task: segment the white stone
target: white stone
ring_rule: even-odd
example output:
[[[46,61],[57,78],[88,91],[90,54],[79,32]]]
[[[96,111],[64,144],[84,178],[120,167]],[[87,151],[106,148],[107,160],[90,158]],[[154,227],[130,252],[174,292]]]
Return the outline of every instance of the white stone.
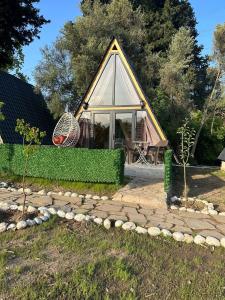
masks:
[[[1,182],[0,185],[1,188],[7,188],[8,186],[9,185],[5,182]]]
[[[23,210],[23,205],[19,205],[17,209],[22,212]],[[24,209],[26,210],[26,206]]]
[[[77,214],[76,216],[75,214],[74,220],[80,222],[84,221],[86,217],[84,214]]]
[[[48,217],[49,219],[51,215],[49,212],[50,211],[44,211],[43,215]]]
[[[220,212],[219,215],[224,216],[225,216],[225,212]]]
[[[26,195],[31,195],[32,194],[32,190],[29,188],[25,188],[24,191]]]
[[[201,213],[204,214],[208,215],[209,213],[207,209],[203,209],[202,208]]]
[[[67,212],[65,216],[66,219],[70,220],[74,219],[74,215],[75,216],[73,212]]]
[[[187,212],[195,212],[195,210],[191,208],[187,208]]]
[[[95,200],[100,200],[100,196],[96,195],[94,195],[93,198]]]
[[[62,210],[61,209],[57,211],[57,215],[62,218],[65,218],[66,213]]]
[[[18,205],[14,204],[12,204],[11,206],[10,204],[10,209],[13,210],[17,210],[18,209]]]
[[[36,194],[42,195],[44,195],[42,196],[46,195],[46,191],[44,189],[37,192],[39,193]]]
[[[209,211],[208,209],[209,215],[218,215],[218,212],[217,211],[213,209],[209,209]]]
[[[5,211],[6,211],[10,209],[10,205],[7,203],[2,202],[0,206],[0,210]]]
[[[161,231],[163,235],[163,236],[167,237],[171,237],[172,235],[172,233],[168,230],[166,229],[162,229]]]
[[[186,211],[187,210],[186,207],[180,207],[179,210],[182,211]]]
[[[85,215],[85,221],[87,221],[87,222],[91,220],[91,216],[87,215]]]
[[[79,195],[77,193],[73,193],[72,192],[71,197],[77,197]]]
[[[145,234],[149,231],[147,229],[139,226],[138,225],[135,229],[136,232],[140,234]]]
[[[63,195],[63,192],[58,192],[58,195],[61,196]]]
[[[133,222],[125,222],[122,226],[123,229],[126,230],[133,230],[137,227],[136,226]]]
[[[109,219],[105,219],[103,223],[103,224],[106,229],[110,229],[111,227],[111,221]]]
[[[72,193],[68,191],[69,192],[65,192],[64,196],[71,197]]]
[[[43,210],[43,212],[48,210],[48,208],[44,206],[40,206],[39,208],[38,206],[38,211],[42,212]]]
[[[27,218],[26,222],[29,227],[30,225],[30,227],[35,225],[36,223],[34,220],[28,219]]]
[[[50,207],[48,210],[50,214],[55,215],[57,214],[57,210],[53,207]]]
[[[110,198],[107,196],[103,196],[102,195],[101,200],[108,200]]]
[[[188,244],[193,242],[194,240],[193,236],[189,234],[185,233],[184,236],[184,242],[186,242]]]
[[[160,235],[161,231],[158,227],[152,227],[148,228],[148,234],[152,236],[156,236]]]
[[[209,236],[207,236],[206,239],[206,244],[210,245],[211,246],[219,247],[220,246],[220,242],[217,238]]]
[[[8,225],[7,230],[15,230],[16,229],[16,225],[13,223],[12,223]]]
[[[170,201],[173,203],[179,200],[180,199],[176,196],[174,196],[170,198]]]
[[[43,224],[42,223],[42,219],[38,217],[35,217],[34,220],[37,225]]]
[[[171,205],[170,208],[172,210],[177,210],[179,207],[176,205]]]
[[[27,212],[32,213],[37,211],[38,210],[34,207],[30,205],[29,205],[27,209]]]
[[[50,219],[49,218],[47,215],[43,215],[39,217],[41,218],[40,219],[44,222]]]
[[[117,220],[115,223],[115,227],[117,227],[117,228],[122,226],[124,222],[121,220]]]
[[[17,192],[17,189],[15,188],[11,188],[11,192]]]
[[[47,196],[51,196],[53,194],[52,191],[49,191],[47,194]]]
[[[224,237],[220,239],[220,242],[221,246],[225,248],[225,237]]]
[[[179,232],[174,232],[173,235],[174,240],[181,242],[185,240],[184,235],[183,233]]]
[[[86,198],[84,197],[86,196],[82,195],[77,196],[81,199]]]
[[[0,224],[0,232],[3,232],[7,230],[7,223],[3,222],[1,223]]]
[[[98,218],[98,217],[94,219],[94,222],[97,224],[101,225],[103,221],[102,218]]]
[[[23,229],[27,227],[27,225],[26,221],[19,221],[16,226],[17,229],[20,230],[18,229]]]
[[[85,198],[87,199],[91,199],[92,197],[92,195],[90,194],[86,194]]]
[[[207,205],[208,209],[210,209],[214,210],[214,206],[213,203],[208,203]]]
[[[200,245],[204,244],[206,240],[203,236],[199,235],[196,235],[194,238],[194,243],[198,245]]]

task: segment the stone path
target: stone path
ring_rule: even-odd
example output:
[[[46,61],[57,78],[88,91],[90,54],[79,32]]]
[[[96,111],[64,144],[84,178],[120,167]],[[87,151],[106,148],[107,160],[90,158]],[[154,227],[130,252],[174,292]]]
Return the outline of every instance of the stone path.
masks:
[[[148,165],[150,166],[142,165],[138,165],[132,164],[130,165],[125,165],[125,175],[132,178],[130,182],[126,186],[122,188],[113,196],[113,200],[118,201],[129,202],[146,205],[156,209],[158,208],[167,209],[166,200],[166,193],[164,192],[163,171],[163,166],[156,166]]]
[[[108,200],[98,200],[75,197],[60,196],[56,194],[49,196],[41,196],[37,194],[32,195],[27,197],[27,205],[30,204],[37,207],[40,206],[51,206],[59,208],[67,212],[72,211],[75,213],[79,213],[93,215],[97,217],[106,218],[113,220],[131,221],[140,226],[146,227],[146,228],[154,226],[167,229],[173,232],[178,231],[192,234],[197,233],[203,236],[211,236],[219,239],[225,235],[225,216],[212,216],[199,213],[195,213],[173,210],[161,209],[157,208],[153,209],[146,205],[142,204]],[[18,193],[5,190],[0,190],[0,201],[11,203],[22,203],[23,199]]]

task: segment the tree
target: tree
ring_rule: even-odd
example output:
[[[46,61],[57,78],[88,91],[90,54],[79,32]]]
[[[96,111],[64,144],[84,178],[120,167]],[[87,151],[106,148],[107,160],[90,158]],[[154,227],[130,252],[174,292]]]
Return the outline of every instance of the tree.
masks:
[[[23,203],[23,211],[22,213],[24,214],[26,200],[25,183],[25,179],[27,176],[29,159],[34,152],[38,150],[37,146],[41,144],[42,139],[46,136],[46,132],[44,131],[40,131],[39,128],[33,127],[31,127],[29,123],[27,123],[22,119],[17,119],[15,131],[21,135],[23,140],[23,145],[24,163],[23,174],[22,185],[24,198]]]
[[[1,0],[0,7],[0,69],[9,69],[15,64],[15,60],[17,60],[17,57],[21,55],[21,51],[22,47],[31,43],[35,37],[39,37],[40,29],[43,25],[49,22],[43,16],[39,14],[39,9],[35,8],[33,3],[37,3],[41,0],[15,0],[11,1],[7,0]]]
[[[55,119],[59,118],[64,111],[66,104],[69,104],[70,109],[76,108],[80,100],[77,96],[76,89],[74,85],[74,77],[72,67],[72,61],[71,56],[68,50],[64,49],[62,45],[62,41],[59,39],[50,47],[45,47],[42,51],[42,61],[37,67],[34,73],[35,78],[36,82],[36,89],[41,91],[44,96],[49,108]]]
[[[211,106],[215,100],[215,99],[219,99],[216,96],[216,92],[218,89],[218,87],[223,76],[225,72],[225,22],[224,24],[215,26],[217,27],[214,33],[213,52],[213,56],[212,56],[214,63],[216,67],[216,72],[214,84],[212,88],[211,92],[205,103],[203,110],[202,118],[198,129],[195,138],[192,149],[192,155],[194,155],[196,150],[200,135],[205,123],[206,122],[209,115],[209,111]]]
[[[5,120],[5,116],[3,114],[1,110],[4,105],[4,103],[2,102],[0,102],[0,121],[1,121]]]
[[[187,175],[186,168],[190,158],[191,154],[191,148],[194,142],[195,130],[189,126],[189,121],[186,117],[184,124],[179,129],[178,127],[177,134],[181,135],[180,136],[180,143],[179,156],[181,160],[181,164],[183,168],[184,190],[184,197],[187,202]]]

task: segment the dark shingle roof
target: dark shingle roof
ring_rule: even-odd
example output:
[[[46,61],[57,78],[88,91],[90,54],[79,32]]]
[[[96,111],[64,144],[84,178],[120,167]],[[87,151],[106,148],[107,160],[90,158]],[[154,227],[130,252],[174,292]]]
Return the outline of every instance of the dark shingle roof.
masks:
[[[220,154],[218,158],[220,160],[225,161],[225,147],[222,152]]]
[[[51,144],[51,137],[54,127],[54,122],[52,117],[47,107],[42,95],[35,93],[33,86],[19,79],[14,76],[4,72],[0,71],[0,102],[4,102],[4,105],[2,111],[5,117],[4,121],[0,122],[0,135],[2,138],[4,143],[23,143],[20,135],[15,132],[16,119],[21,118],[32,125],[39,128],[43,131],[46,131],[47,135],[43,142],[45,144]]]

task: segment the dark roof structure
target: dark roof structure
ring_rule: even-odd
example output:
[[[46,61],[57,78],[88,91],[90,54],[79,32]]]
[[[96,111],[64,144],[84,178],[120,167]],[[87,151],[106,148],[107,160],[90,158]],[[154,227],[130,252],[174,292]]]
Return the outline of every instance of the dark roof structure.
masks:
[[[43,141],[43,144],[51,144],[51,136],[54,129],[54,122],[52,117],[49,111],[42,95],[35,92],[33,86],[17,78],[16,77],[5,72],[0,71],[0,102],[3,102],[4,104],[2,111],[5,117],[4,121],[0,122],[0,136],[4,143],[12,144],[13,143],[18,144],[22,143],[22,139],[20,135],[15,132],[16,120],[19,119],[23,119],[32,126],[38,127],[42,131],[46,131],[47,135]]]
[[[224,161],[225,161],[225,147],[222,152],[220,154],[218,158],[219,160]]]

